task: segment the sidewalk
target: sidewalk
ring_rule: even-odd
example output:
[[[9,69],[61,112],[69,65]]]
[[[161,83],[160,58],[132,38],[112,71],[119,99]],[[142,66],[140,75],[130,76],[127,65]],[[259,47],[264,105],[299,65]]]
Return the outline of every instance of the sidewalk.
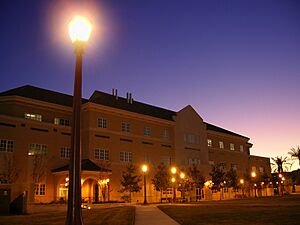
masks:
[[[161,225],[159,224],[168,225],[179,225],[178,223],[171,218],[156,207],[157,206],[149,205],[145,206],[139,205],[140,206],[136,206],[135,223],[135,225]]]

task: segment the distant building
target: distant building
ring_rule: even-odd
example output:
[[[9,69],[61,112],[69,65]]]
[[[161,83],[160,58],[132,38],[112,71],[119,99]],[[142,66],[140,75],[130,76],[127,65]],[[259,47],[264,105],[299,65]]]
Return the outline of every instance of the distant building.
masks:
[[[225,170],[232,168],[237,171],[238,176],[242,178],[254,171],[259,175],[270,174],[270,160],[267,158],[249,155],[252,145],[249,138],[205,122],[193,108],[189,105],[177,112],[135,101],[129,92],[126,98],[118,96],[116,90],[111,94],[95,91],[89,99],[82,99],[82,198],[87,201],[97,201],[120,200],[120,176],[129,162],[139,166],[146,161],[150,166],[149,182],[147,188],[148,201],[159,201],[160,195],[152,187],[150,179],[154,172],[154,168],[160,163],[168,165],[177,165],[180,169],[195,163],[206,178],[210,180],[209,175],[212,165],[222,164]],[[31,86],[23,86],[0,93],[0,160],[1,181],[21,184],[28,189],[29,194],[34,192],[35,202],[49,202],[67,199],[68,188],[68,169],[70,150],[70,128],[72,108],[72,96]],[[7,176],[13,167],[18,176],[7,178]],[[143,192],[132,195],[135,200],[142,200]]]

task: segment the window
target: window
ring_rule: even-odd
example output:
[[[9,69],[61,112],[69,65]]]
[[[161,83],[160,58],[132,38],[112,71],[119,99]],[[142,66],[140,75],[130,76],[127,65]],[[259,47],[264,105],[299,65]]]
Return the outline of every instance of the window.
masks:
[[[27,119],[39,121],[42,121],[42,116],[39,114],[37,114],[25,113],[25,118]]]
[[[169,131],[166,129],[164,129],[162,135],[163,139],[167,140],[168,138],[169,140]]]
[[[186,143],[193,144],[199,144],[199,136],[194,134],[184,134],[184,140]]]
[[[263,167],[259,167],[259,169],[260,173],[264,173],[264,168]]]
[[[233,143],[230,143],[230,150],[235,150],[235,147]]]
[[[207,141],[208,147],[212,147],[212,140],[211,139],[207,139]]]
[[[223,141],[219,141],[219,147],[220,149],[224,149],[224,142]]]
[[[132,162],[132,153],[131,152],[127,152],[124,151],[120,152],[120,161],[127,162]]]
[[[35,184],[35,195],[45,196],[43,195],[45,195],[46,185],[44,184],[37,183],[39,184]]]
[[[98,127],[101,128],[107,128],[107,120],[103,118],[98,118]]]
[[[171,165],[170,164],[171,158],[170,156],[162,156],[161,159],[161,163],[162,163],[167,166]]]
[[[252,166],[252,172],[256,172],[256,167],[254,166]]]
[[[148,127],[144,127],[144,135],[146,136],[150,136],[150,128]]]
[[[46,155],[47,153],[47,145],[41,144],[39,144],[33,143],[29,145],[29,150],[28,155]]]
[[[122,131],[125,132],[130,132],[130,124],[126,122],[122,122]]]
[[[220,163],[219,165],[219,169],[224,170],[226,169],[226,163]]]
[[[192,159],[194,158],[189,158],[187,162],[185,163],[191,165],[201,164],[201,160],[196,158]]]
[[[0,152],[13,152],[14,148],[14,142],[15,141],[11,140],[0,139]]]
[[[60,150],[60,158],[63,159],[69,159],[70,157],[70,147],[62,147]]]
[[[237,170],[237,164],[231,164],[231,168],[235,171]]]
[[[70,120],[62,118],[54,118],[54,124],[58,125],[69,126],[70,126]]]
[[[94,151],[95,155],[94,154],[95,158],[95,159],[100,160],[107,160],[105,161],[109,160],[109,150],[103,149],[95,149],[95,153]]]
[[[244,152],[244,148],[243,145],[240,145],[240,152]]]

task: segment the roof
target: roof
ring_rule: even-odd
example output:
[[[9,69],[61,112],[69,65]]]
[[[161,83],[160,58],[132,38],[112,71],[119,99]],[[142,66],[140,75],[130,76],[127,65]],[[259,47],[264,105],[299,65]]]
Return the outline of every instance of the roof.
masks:
[[[176,116],[176,112],[174,111],[151,105],[143,103],[136,101],[132,101],[132,103],[127,103],[127,99],[122,97],[117,97],[110,94],[98,91],[95,91],[89,99],[82,99],[82,103],[92,102],[93,103],[103,105],[128,111],[136,113],[150,116],[167,120],[174,121],[174,116]],[[73,101],[73,96],[49,90],[36,87],[30,85],[27,85],[19,87],[0,93],[0,96],[19,96],[33,99],[47,102],[62,105],[72,107]],[[211,124],[205,123],[208,130],[236,136],[239,137],[249,139],[249,138],[233,132]]]
[[[126,98],[121,97],[115,98],[117,97],[103,92],[97,91],[95,91],[90,98],[89,101],[90,102],[107,106],[124,110],[137,113],[154,117],[173,121],[176,114],[176,112],[166,109],[147,104],[135,101],[132,101],[132,103],[128,103]]]
[[[231,135],[243,138],[249,139],[251,139],[247,137],[233,132],[222,128],[208,123],[204,122],[206,125],[206,130],[214,131],[217,132]]]
[[[112,170],[108,169],[107,169],[100,167],[94,163],[90,160],[89,159],[85,159],[81,161],[81,170],[83,171],[87,171],[104,172],[112,172]],[[68,171],[69,169],[69,164],[64,166],[63,166],[52,170],[52,173],[59,172]]]
[[[47,102],[56,104],[61,105],[72,107],[73,101],[73,97],[70,95],[65,94],[53,91],[40,88],[29,85],[19,87],[0,93],[0,96],[19,96]],[[82,99],[83,103],[87,101],[86,99]]]

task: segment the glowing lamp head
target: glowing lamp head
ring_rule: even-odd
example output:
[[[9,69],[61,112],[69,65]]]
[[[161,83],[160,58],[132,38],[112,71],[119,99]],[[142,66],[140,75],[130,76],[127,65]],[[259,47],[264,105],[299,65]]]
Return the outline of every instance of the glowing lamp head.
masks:
[[[110,179],[108,177],[106,180],[106,183],[109,183],[110,181]]]
[[[142,167],[142,171],[145,173],[146,171],[147,173],[148,167],[147,165],[143,165]]]
[[[171,180],[173,184],[174,183],[175,183],[176,180],[173,176]]]
[[[184,179],[185,175],[183,172],[181,173],[180,174],[180,178],[183,179]]]
[[[171,173],[174,174],[176,174],[177,170],[176,167],[172,167],[171,169]]]
[[[254,172],[252,172],[251,175],[251,177],[254,177],[252,178],[256,177],[256,173]]]
[[[69,24],[69,34],[72,42],[87,42],[90,36],[92,29],[92,24],[85,18],[80,16],[76,16]]]
[[[244,184],[244,180],[242,179],[240,179],[240,183],[243,184]]]

